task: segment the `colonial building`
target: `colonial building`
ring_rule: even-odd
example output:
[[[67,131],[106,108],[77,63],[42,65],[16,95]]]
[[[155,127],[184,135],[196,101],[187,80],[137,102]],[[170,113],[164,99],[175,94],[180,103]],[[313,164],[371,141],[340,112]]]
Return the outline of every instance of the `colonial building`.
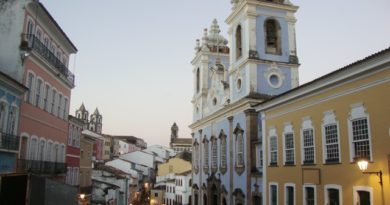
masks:
[[[74,86],[74,76],[68,69],[70,55],[75,54],[78,50],[42,3],[32,0],[21,0],[19,1],[1,1],[0,24],[0,43],[0,78],[0,129],[1,133],[0,149],[8,149],[7,153],[0,151],[0,167],[6,172],[17,172],[17,176],[9,176],[2,181],[10,184],[2,185],[1,194],[4,198],[0,199],[0,203],[13,204],[20,204],[32,201],[39,204],[44,204],[43,200],[52,201],[53,195],[64,204],[73,204],[69,201],[77,200],[61,200],[69,197],[71,193],[76,193],[78,189],[61,184],[65,181],[66,168],[65,158],[68,130],[68,119],[71,90]],[[52,182],[60,189],[48,191],[41,191]],[[41,193],[38,197],[35,192],[39,186]],[[20,157],[16,164],[16,156]],[[25,96],[21,95],[26,89]]]
[[[390,48],[382,51],[314,80],[299,87],[260,104],[256,108],[262,120],[259,125],[264,141],[264,191],[265,203],[270,205],[283,204],[289,205],[298,204],[359,204],[363,205],[380,204],[390,204],[389,166],[390,162],[390,94]],[[357,163],[366,159],[367,170],[360,170]]]
[[[171,132],[170,145],[171,149],[172,149],[177,153],[179,153],[185,151],[191,151],[192,149],[192,138],[179,138],[179,137],[178,133],[179,129],[176,123],[174,123],[171,128]]]
[[[219,204],[260,204],[263,199],[263,184],[261,156],[262,150],[262,137],[258,130],[258,115],[251,106],[266,100],[271,96],[280,94],[298,86],[298,59],[296,54],[295,37],[295,19],[294,15],[298,8],[287,1],[269,1],[232,0],[232,13],[227,18],[229,43],[221,34],[216,19],[212,24],[210,30],[205,29],[201,42],[197,39],[195,56],[192,62],[194,85],[192,102],[193,106],[193,122],[190,126],[193,132],[193,195],[192,203],[196,205]]]
[[[43,4],[38,1],[29,1],[24,1],[23,9],[18,10],[20,16],[23,20],[20,25],[15,24],[11,26],[21,26],[21,33],[17,35],[22,37],[20,47],[27,52],[23,61],[24,68],[23,79],[23,83],[28,89],[21,106],[20,125],[21,145],[23,152],[20,153],[20,159],[18,165],[20,171],[31,172],[37,174],[43,174],[47,176],[65,181],[66,165],[65,166],[67,137],[68,133],[68,119],[71,90],[74,86],[74,75],[68,70],[69,56],[77,52],[76,48],[61,28],[46,9]]]

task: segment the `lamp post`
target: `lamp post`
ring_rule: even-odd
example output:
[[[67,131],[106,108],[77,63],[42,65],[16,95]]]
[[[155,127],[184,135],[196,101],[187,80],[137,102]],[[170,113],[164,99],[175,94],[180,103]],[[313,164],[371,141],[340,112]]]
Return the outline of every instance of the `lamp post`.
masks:
[[[366,158],[362,158],[358,160],[357,164],[359,168],[362,172],[364,174],[376,174],[380,179],[379,183],[382,187],[383,186],[382,175],[382,171],[380,170],[377,172],[366,172],[366,171],[368,167],[368,159]]]
[[[79,202],[82,202],[80,204],[82,205],[86,205],[87,204],[86,195],[84,194],[79,194]]]

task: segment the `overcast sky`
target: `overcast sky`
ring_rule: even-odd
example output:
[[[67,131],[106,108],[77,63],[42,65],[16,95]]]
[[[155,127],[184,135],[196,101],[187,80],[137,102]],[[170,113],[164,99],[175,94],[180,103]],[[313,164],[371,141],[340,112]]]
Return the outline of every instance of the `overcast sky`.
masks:
[[[192,68],[190,62],[194,56],[195,39],[201,38],[203,28],[209,28],[214,17],[218,20],[223,34],[227,38],[227,27],[224,21],[231,11],[230,0],[155,0],[151,1],[119,0],[106,1],[98,0],[40,0],[49,11],[79,50],[71,62],[70,69],[76,76],[76,87],[72,90],[71,107],[71,115],[83,102],[91,114],[97,106],[103,117],[103,132],[108,134],[131,135],[142,138],[150,145],[156,144],[169,145],[170,127],[174,121],[179,125],[179,137],[191,137],[189,127],[192,117]],[[384,0],[336,0],[321,1],[301,0],[289,0],[300,7],[296,15],[297,20],[296,29],[298,56],[300,60],[300,85],[390,46],[390,0]]]

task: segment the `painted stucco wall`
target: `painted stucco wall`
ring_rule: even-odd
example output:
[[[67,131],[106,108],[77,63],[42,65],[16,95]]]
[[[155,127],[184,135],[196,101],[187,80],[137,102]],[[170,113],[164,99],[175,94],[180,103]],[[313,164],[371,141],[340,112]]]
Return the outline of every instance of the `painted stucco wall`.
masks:
[[[390,204],[390,196],[386,194],[390,192],[388,161],[390,138],[389,134],[390,110],[390,95],[383,95],[388,92],[390,87],[390,68],[387,64],[387,68],[379,72],[372,72],[372,75],[356,78],[352,81],[344,81],[336,86],[321,90],[315,94],[297,99],[276,107],[265,112],[266,120],[266,146],[269,142],[269,130],[275,127],[278,141],[278,167],[268,166],[269,160],[269,146],[265,153],[267,180],[267,187],[272,182],[278,183],[278,202],[284,202],[284,184],[289,183],[296,184],[296,204],[303,204],[303,189],[302,185],[303,169],[312,169],[320,171],[320,184],[315,184],[317,203],[322,204],[325,200],[325,186],[333,184],[340,185],[341,189],[342,204],[357,204],[353,200],[354,188],[361,187],[371,188],[373,192],[372,204]],[[355,161],[351,161],[352,152],[350,147],[351,139],[351,130],[349,130],[349,120],[351,116],[353,105],[362,104],[368,117],[372,161],[368,165],[368,171],[383,171],[383,186],[380,186],[378,176],[362,174]],[[323,132],[324,112],[332,110],[338,124],[338,130],[340,157],[340,163],[330,164],[324,162],[324,136]],[[315,149],[315,164],[308,166],[302,166],[302,146],[301,135],[303,118],[310,119],[314,131]],[[286,122],[292,123],[295,146],[295,166],[283,166],[283,130]],[[309,179],[307,184],[314,184]]]
[[[24,11],[23,7],[25,4],[25,0],[21,0],[17,1],[0,1],[0,37],[1,41],[0,52],[0,70],[15,79],[19,82],[22,82],[23,75],[24,71],[22,66],[21,53],[19,49],[21,42],[21,34],[23,30],[24,20]]]

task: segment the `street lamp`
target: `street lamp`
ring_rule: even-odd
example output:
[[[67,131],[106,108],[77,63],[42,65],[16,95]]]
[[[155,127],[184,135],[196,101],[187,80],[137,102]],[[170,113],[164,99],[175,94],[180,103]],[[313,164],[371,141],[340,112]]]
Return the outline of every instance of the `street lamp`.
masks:
[[[375,174],[379,176],[380,180],[379,182],[382,187],[383,185],[382,176],[382,172],[381,170],[377,172],[366,172],[366,171],[368,167],[368,159],[366,158],[360,158],[359,160],[358,158],[357,164],[359,168],[362,172],[364,174]]]

